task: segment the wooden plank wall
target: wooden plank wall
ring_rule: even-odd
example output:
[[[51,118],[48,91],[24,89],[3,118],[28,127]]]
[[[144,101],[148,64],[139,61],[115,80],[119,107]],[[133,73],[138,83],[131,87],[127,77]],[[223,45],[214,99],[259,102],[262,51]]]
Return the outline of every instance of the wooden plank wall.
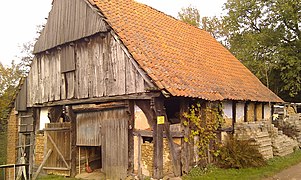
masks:
[[[98,32],[106,32],[107,30],[105,23],[100,15],[96,12],[92,10],[89,6],[86,1],[82,0],[53,0],[53,6],[48,18],[47,23],[34,47],[34,53],[41,52],[52,48],[58,45],[77,40],[94,34]]]
[[[26,105],[27,103],[26,97],[27,91],[26,93],[27,89],[27,79],[25,79],[27,78],[23,79],[23,84],[21,86],[16,99],[15,102],[15,110],[20,111],[26,111],[27,109]]]
[[[101,139],[100,135],[101,131],[100,132],[101,125],[101,121],[103,118],[103,113],[101,112],[88,112],[84,113],[78,113],[76,118],[77,124],[76,122],[77,130],[76,128],[77,134],[77,138],[76,145],[79,146],[100,146],[101,144]]]
[[[105,112],[103,121],[102,122],[101,134],[102,138],[102,167],[107,179],[125,179],[127,175],[128,163],[128,120],[129,116],[127,114],[126,109],[114,109],[116,110],[107,111]]]
[[[58,152],[52,143],[47,136],[47,132],[49,134],[64,157],[70,168],[71,158],[71,145],[70,140],[71,142],[70,135],[70,130],[64,130],[62,131],[45,131],[45,137],[47,137],[46,144],[46,151],[44,152],[48,152],[49,148],[53,150],[44,167],[47,169],[47,173],[50,174],[54,174],[61,175],[70,176],[70,170],[62,170],[67,168],[65,163],[63,161]],[[50,123],[46,124],[46,128],[53,128],[51,129],[60,128],[70,128],[71,124],[68,122],[64,122],[66,123]]]
[[[32,62],[31,69],[28,76],[27,90],[27,107],[31,107],[35,104],[50,102],[69,99],[82,99],[107,96],[122,95],[144,92],[147,87],[145,81],[141,75],[124,52],[122,48],[115,40],[109,32],[104,38],[103,35],[94,35],[87,41],[83,40],[77,41],[74,45],[76,67],[75,71],[72,71],[64,73],[61,72],[62,49],[69,45],[60,46],[61,48],[37,55]]]

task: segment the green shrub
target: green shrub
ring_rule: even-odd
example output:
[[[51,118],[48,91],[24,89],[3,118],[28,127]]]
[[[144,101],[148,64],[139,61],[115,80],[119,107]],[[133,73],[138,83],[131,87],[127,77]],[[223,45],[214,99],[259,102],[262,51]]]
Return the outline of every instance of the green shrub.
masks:
[[[218,165],[223,168],[238,168],[236,169],[242,168],[255,167],[259,167],[265,165],[266,163],[263,157],[259,152],[256,146],[249,140],[239,140],[233,136],[229,136],[226,140],[223,146],[221,147],[219,156],[218,157]]]

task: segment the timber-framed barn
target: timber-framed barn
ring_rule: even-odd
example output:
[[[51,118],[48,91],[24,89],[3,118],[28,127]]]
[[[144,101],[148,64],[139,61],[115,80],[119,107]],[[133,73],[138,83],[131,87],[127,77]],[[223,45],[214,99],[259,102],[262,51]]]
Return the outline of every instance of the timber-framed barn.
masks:
[[[79,175],[87,162],[91,168],[100,168],[108,179],[124,179],[131,174],[142,174],[147,171],[148,175],[158,179],[163,177],[165,172],[165,150],[169,157],[171,166],[170,170],[176,177],[189,171],[193,164],[190,144],[182,140],[189,135],[182,125],[183,118],[181,115],[188,110],[188,106],[199,100],[204,104],[208,102],[223,102],[224,117],[228,125],[227,129],[231,131],[235,123],[250,121],[269,120],[271,116],[271,103],[282,102],[282,100],[266,87],[236,58],[207,32],[187,24],[150,7],[132,0],[53,0],[52,8],[44,28],[34,47],[35,56],[28,76],[24,82],[16,99],[15,113],[18,129],[18,147],[14,153],[22,157],[22,147],[28,155],[30,177],[42,170],[49,173],[71,176]],[[151,163],[146,166],[141,160],[148,152]],[[150,150],[142,150],[146,142],[151,144]]]

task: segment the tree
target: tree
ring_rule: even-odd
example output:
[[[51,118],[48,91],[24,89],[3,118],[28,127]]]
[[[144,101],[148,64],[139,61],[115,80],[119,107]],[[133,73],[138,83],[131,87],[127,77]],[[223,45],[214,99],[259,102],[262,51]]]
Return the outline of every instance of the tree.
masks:
[[[24,76],[28,76],[27,75],[29,72],[32,61],[34,57],[33,53],[34,43],[31,41],[24,43],[21,48],[21,53],[19,57],[20,62],[19,66],[21,71],[22,71]]]
[[[201,19],[198,9],[195,8],[190,5],[190,6],[186,8],[182,8],[180,12],[178,12],[179,19],[182,21],[202,29],[208,32],[216,39],[222,43],[227,42],[224,40],[228,33],[224,27],[222,19],[219,18],[215,16],[211,17],[202,17]]]
[[[301,36],[300,28],[301,10],[301,4],[299,0],[228,0],[224,7],[228,14],[223,19],[223,23],[229,34],[226,38],[229,50],[240,60],[264,83],[276,93],[285,99],[289,99],[288,94],[296,99],[301,100],[300,94],[301,88],[301,44],[300,40]]]
[[[20,69],[20,65],[19,64],[15,64],[13,60],[10,66],[5,66],[0,63],[0,132],[2,132],[5,130],[6,120],[9,114],[10,107],[13,99],[14,99],[15,95],[20,79],[23,75],[23,73]]]
[[[227,38],[229,33],[227,29],[225,27],[224,29],[224,24],[223,19],[215,16],[212,17],[204,17],[201,19],[201,23],[200,28],[208,32],[216,39],[224,45],[226,46],[226,38]]]
[[[186,8],[182,8],[180,12],[178,12],[179,19],[182,20],[182,21],[197,27],[201,26],[200,25],[200,15],[198,9],[195,8],[190,5]]]

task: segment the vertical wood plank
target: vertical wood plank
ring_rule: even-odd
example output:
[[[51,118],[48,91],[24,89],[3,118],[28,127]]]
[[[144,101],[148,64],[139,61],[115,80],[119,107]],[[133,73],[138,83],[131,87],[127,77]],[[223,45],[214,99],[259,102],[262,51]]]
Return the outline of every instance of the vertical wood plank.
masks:
[[[55,90],[55,100],[60,100],[61,98],[60,90],[61,88],[61,78],[60,74],[61,76],[60,61],[60,55],[61,51],[57,51],[56,54],[55,63],[56,61],[56,66],[54,71],[55,73],[55,85],[56,83]]]
[[[98,43],[99,56],[96,60],[97,64],[97,79],[96,77],[97,83],[97,91],[96,93],[98,97],[100,97],[104,96],[105,88],[104,82],[105,82],[104,68],[103,66],[104,64],[104,48],[103,50],[104,43],[104,39],[100,37],[98,37]]]
[[[135,90],[136,84],[134,83],[136,83],[135,79],[136,79],[135,75],[135,71],[134,67],[127,56],[125,56],[125,60],[126,64],[125,63],[126,73],[126,77],[125,81],[126,85],[126,94],[131,94],[136,92],[136,88]]]

